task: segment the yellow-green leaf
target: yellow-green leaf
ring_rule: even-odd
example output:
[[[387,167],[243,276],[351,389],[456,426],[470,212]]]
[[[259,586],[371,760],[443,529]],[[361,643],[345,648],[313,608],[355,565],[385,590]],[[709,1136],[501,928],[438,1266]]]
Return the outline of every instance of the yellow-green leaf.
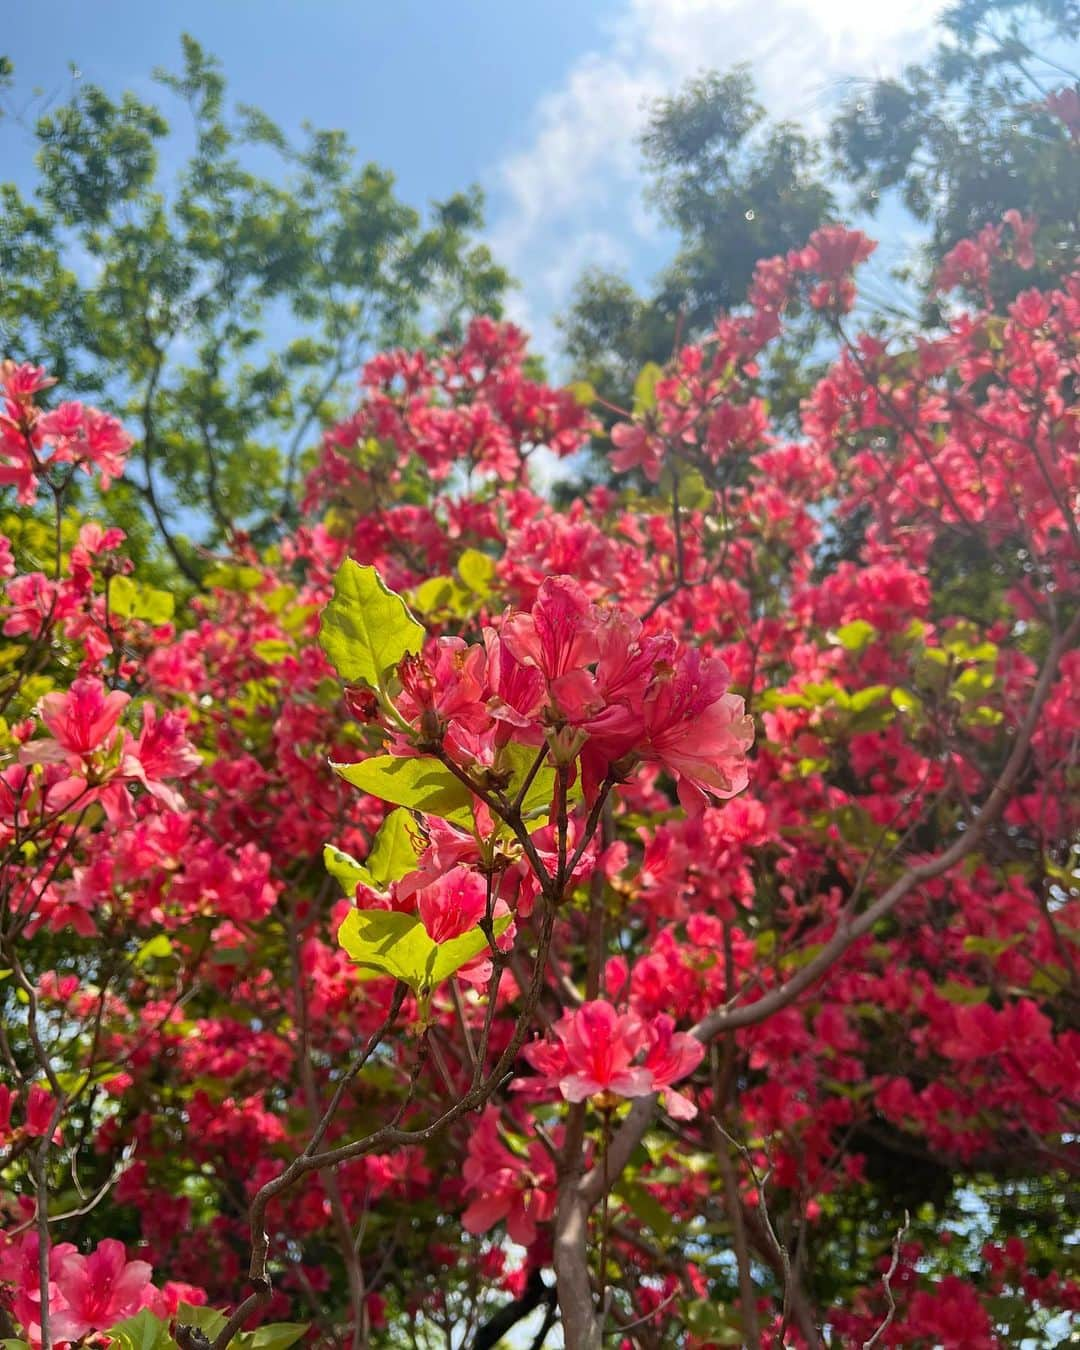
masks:
[[[636,416],[653,409],[656,403],[656,385],[663,375],[662,367],[655,362],[648,362],[642,368],[635,381],[633,389],[633,409]]]
[[[373,757],[355,764],[332,763],[331,767],[345,780],[361,790],[391,803],[438,816],[471,831],[474,826],[471,795],[462,783],[438,761],[428,757],[405,758],[384,755]]]
[[[430,991],[486,949],[487,939],[478,927],[448,942],[436,943],[428,935],[421,921],[415,916],[388,910],[350,910],[338,931],[338,942],[358,965],[405,982],[418,994]],[[495,933],[501,933],[511,923],[510,915],[495,921]]]
[[[348,682],[363,682],[374,688],[379,687],[384,677],[406,654],[420,652],[425,632],[409,611],[401,597],[387,588],[374,568],[347,559],[336,573],[333,598],[323,613],[320,628],[320,643],[339,675]]]
[[[253,651],[260,660],[268,664],[277,664],[285,660],[291,651],[291,644],[283,639],[264,639],[253,644]]]
[[[838,629],[833,636],[836,642],[846,650],[859,653],[876,635],[877,631],[875,627],[867,621],[862,619],[856,619]]]
[[[364,866],[381,890],[415,870],[424,845],[410,810],[398,807],[386,816],[375,838]]]
[[[457,562],[457,571],[462,580],[474,594],[485,598],[490,592],[491,588],[490,583],[495,571],[495,563],[490,557],[476,549],[466,549]]]
[[[323,858],[326,871],[338,881],[347,896],[354,897],[358,884],[374,887],[374,879],[363,864],[356,861],[352,856],[333,845],[326,844],[323,851]]]

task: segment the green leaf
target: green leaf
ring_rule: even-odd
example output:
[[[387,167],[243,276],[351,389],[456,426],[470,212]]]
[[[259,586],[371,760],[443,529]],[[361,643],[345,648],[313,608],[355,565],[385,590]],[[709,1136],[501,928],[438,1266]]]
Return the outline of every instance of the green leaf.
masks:
[[[129,576],[117,575],[109,578],[107,593],[109,613],[118,617],[127,618],[133,615],[137,598],[137,586]]]
[[[478,927],[448,942],[436,943],[428,935],[421,921],[413,915],[383,910],[351,910],[338,931],[338,942],[355,962],[361,966],[406,982],[417,994],[430,991],[487,948],[487,939]],[[496,920],[494,926],[497,934],[505,930],[512,920],[508,914]]]
[[[266,639],[254,643],[252,649],[255,655],[262,661],[268,664],[277,664],[285,660],[292,650],[291,644],[283,639]]]
[[[141,586],[128,576],[117,575],[110,578],[107,593],[110,614],[120,618],[134,618],[144,620],[156,626],[167,623],[172,619],[175,604],[173,595],[167,591]]]
[[[594,402],[597,396],[596,390],[593,384],[587,381],[581,380],[570,383],[566,387],[567,392],[581,405],[587,406]]]
[[[619,1188],[619,1197],[636,1218],[649,1227],[658,1237],[666,1237],[672,1233],[674,1225],[671,1215],[667,1211],[646,1187],[631,1181],[624,1181]]]
[[[853,652],[859,652],[877,635],[877,629],[864,619],[857,619],[843,626],[833,634],[835,641],[846,650]]]
[[[353,764],[331,764],[332,768],[346,781],[365,792],[397,805],[436,815],[470,831],[474,828],[471,795],[462,783],[439,762],[429,757],[401,758],[384,754]]]
[[[204,579],[204,583],[208,588],[244,592],[249,592],[259,587],[263,580],[263,575],[257,568],[236,564],[219,564],[210,570]]]
[[[967,952],[982,955],[992,958],[996,957],[1004,953],[1025,939],[1025,933],[1018,933],[1006,938],[994,938],[975,935],[966,936],[963,940],[962,947]]]
[[[986,1002],[990,993],[990,987],[985,985],[979,986],[969,986],[956,981],[947,981],[936,987],[936,992],[950,1003],[967,1006],[980,1004]]]
[[[421,613],[430,616],[449,614],[455,617],[466,617],[469,612],[469,593],[451,576],[437,576],[428,579],[412,592],[412,602]]]
[[[172,956],[173,950],[171,941],[167,934],[159,933],[142,944],[135,958],[135,965],[140,966],[153,959],[166,959]]]
[[[170,622],[174,616],[175,606],[175,597],[168,591],[157,588],[140,586],[133,617],[144,620],[155,626],[159,626]]]
[[[866,710],[890,694],[889,688],[884,685],[876,685],[859,690],[850,696],[850,708],[853,712],[858,713]]]
[[[320,643],[340,677],[349,682],[363,682],[374,688],[380,687],[384,676],[408,653],[418,653],[423,646],[424,629],[411,614],[401,597],[387,588],[374,568],[346,559],[335,576],[334,597],[323,612],[320,627]]]
[[[385,889],[393,882],[399,880],[415,870],[423,845],[417,826],[409,810],[398,807],[386,816],[374,840],[364,867],[380,889]]]
[[[633,389],[633,410],[635,415],[639,415],[654,408],[656,403],[656,384],[663,376],[663,368],[655,362],[648,362],[642,368],[635,381]]]
[[[1004,719],[1004,714],[1001,710],[985,705],[981,705],[963,712],[961,720],[965,726],[986,727],[999,725]]]
[[[890,691],[890,699],[893,706],[902,713],[908,713],[922,708],[922,700],[914,692],[897,686]]]
[[[687,1325],[697,1336],[715,1345],[726,1346],[742,1346],[745,1342],[740,1320],[733,1310],[729,1310],[721,1303],[703,1297],[689,1302],[684,1310]]]
[[[474,594],[485,598],[491,591],[491,581],[495,571],[495,563],[490,557],[476,549],[466,549],[457,562],[457,571],[462,580]]]
[[[287,1350],[305,1334],[311,1324],[287,1323],[271,1323],[260,1327],[251,1332],[241,1334],[236,1338],[237,1344],[247,1350]]]
[[[155,1316],[148,1308],[143,1308],[138,1313],[109,1329],[108,1336],[123,1350],[166,1350],[176,1344],[169,1333],[168,1323]]]
[[[202,1331],[211,1340],[215,1339],[227,1322],[227,1316],[219,1310],[206,1306],[197,1306],[182,1302],[177,1306],[176,1321],[179,1325],[192,1326]]]
[[[499,751],[496,762],[497,771],[509,775],[505,793],[511,800],[515,799],[542,747],[527,746],[510,741]],[[554,766],[545,761],[532,780],[521,807],[522,815],[527,818],[550,807],[554,795],[557,772]]]
[[[326,844],[323,851],[323,858],[326,871],[338,881],[346,895],[352,898],[355,894],[359,883],[374,888],[374,879],[363,865],[358,862],[348,854],[332,845]]]

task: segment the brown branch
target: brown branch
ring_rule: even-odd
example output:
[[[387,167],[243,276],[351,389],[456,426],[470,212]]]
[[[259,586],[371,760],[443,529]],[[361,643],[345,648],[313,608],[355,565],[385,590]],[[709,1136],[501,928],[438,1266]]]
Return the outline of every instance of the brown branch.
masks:
[[[883,1278],[883,1286],[888,1302],[888,1310],[885,1319],[870,1338],[863,1342],[862,1350],[872,1350],[893,1322],[896,1311],[895,1297],[891,1285],[898,1268],[902,1242],[910,1223],[910,1214],[905,1209],[904,1224],[897,1233],[892,1246],[892,1256],[890,1264]]]

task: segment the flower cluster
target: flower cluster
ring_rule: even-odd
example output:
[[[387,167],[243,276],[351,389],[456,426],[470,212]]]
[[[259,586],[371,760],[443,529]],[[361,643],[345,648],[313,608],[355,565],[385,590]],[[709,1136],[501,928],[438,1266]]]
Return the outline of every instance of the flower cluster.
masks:
[[[644,381],[640,411],[612,429],[616,469],[640,469],[655,490],[608,482],[563,509],[529,486],[533,448],[568,454],[589,432],[588,409],[527,377],[521,335],[483,320],[443,354],[390,352],[369,364],[357,413],[330,435],[309,481],[308,515],[270,554],[240,540],[178,613],[131,568],[121,530],[62,514],[60,541],[32,508],[7,515],[2,539],[0,970],[12,1079],[0,1088],[0,1299],[23,1339],[35,1342],[47,1296],[53,1333],[90,1343],[138,1309],[148,1334],[197,1293],[152,1287],[146,1265],[233,1307],[247,1290],[251,1197],[307,1146],[326,1102],[340,1102],[320,1142],[340,1162],[276,1198],[266,1212],[274,1317],[325,1318],[340,1338],[397,1341],[419,1325],[480,1328],[508,1307],[545,1303],[564,1199],[608,1194],[584,1219],[585,1241],[603,1245],[612,1309],[666,1342],[702,1345],[739,1339],[748,1324],[729,1256],[739,1203],[763,1341],[811,1339],[817,1306],[844,1343],[865,1344],[890,1312],[883,1284],[905,1208],[914,1216],[895,1263],[890,1344],[1035,1342],[1050,1319],[1080,1307],[1080,1287],[1051,1224],[1025,1245],[1010,1205],[1018,1184],[1054,1195],[1076,1156],[1073,942],[1080,918],[1073,863],[1078,656],[1069,626],[1077,583],[1077,278],[981,303],[1045,247],[1029,221],[1006,220],[950,260],[969,302],[932,332],[846,339],[839,321],[869,242],[835,226],[758,269],[748,304]],[[9,494],[65,484],[74,465],[113,472],[97,417],[32,411],[46,377],[8,368],[2,439]],[[769,343],[800,304],[812,306],[841,349],[782,432],[764,401]],[[819,955],[914,867],[916,883],[826,971]],[[987,1200],[980,1233],[946,1226],[955,1179],[966,1174]],[[763,1216],[799,1240],[790,1319]],[[987,809],[1034,706],[1038,716],[1000,818]],[[35,1220],[46,1203],[54,1237],[41,1290]],[[963,866],[935,876],[927,866],[956,840],[972,843]],[[729,1023],[707,1087],[701,1057],[718,1017]],[[73,1167],[93,1211],[65,1218]],[[369,1042],[378,1046],[340,1093],[344,1069]],[[648,1117],[640,1147],[605,1147]],[[718,1153],[713,1120],[743,1147]],[[342,567],[359,609],[335,588]]]
[[[122,1242],[106,1238],[88,1255],[82,1255],[72,1243],[53,1244],[48,1253],[49,1284],[48,1291],[51,1344],[78,1344],[92,1334],[106,1331],[145,1307],[166,1319],[174,1315],[181,1300],[195,1306],[205,1302],[205,1294],[197,1287],[181,1282],[168,1282],[160,1290],[151,1283],[152,1265],[142,1260],[129,1261]],[[41,1312],[42,1292],[39,1270],[37,1233],[28,1233],[13,1241],[0,1234],[0,1280],[12,1286],[12,1309],[33,1347],[41,1346]]]
[[[743,698],[728,692],[729,672],[721,661],[679,644],[670,634],[647,635],[640,621],[618,607],[595,605],[572,577],[546,579],[529,611],[508,612],[498,629],[485,629],[484,645],[467,646],[460,638],[442,638],[429,655],[405,657],[400,672],[404,695],[397,708],[419,728],[421,746],[440,745],[461,767],[493,766],[497,749],[511,739],[528,746],[548,743],[556,763],[570,764],[580,755],[585,798],[591,802],[603,780],[624,778],[637,763],[655,763],[677,780],[680,800],[694,814],[710,800],[725,800],[747,786],[747,752],[753,740],[753,721],[745,714]]]
[[[552,1029],[554,1039],[534,1042],[524,1048],[523,1055],[540,1076],[544,1088],[557,1087],[564,1099],[575,1103],[594,1097],[611,1104],[612,1099],[640,1097],[660,1092],[667,1112],[676,1119],[691,1120],[698,1112],[693,1102],[670,1085],[692,1073],[704,1057],[705,1045],[691,1034],[675,1032],[673,1019],[663,1013],[647,1021],[633,1014],[620,1014],[605,1000],[591,1000],[560,1019]],[[535,1079],[518,1079],[513,1086],[520,1090],[535,1090]]]
[[[117,418],[77,402],[65,402],[46,413],[35,405],[35,396],[55,383],[41,367],[4,361],[0,365],[0,389],[4,395],[0,411],[0,483],[16,486],[19,503],[30,504],[35,500],[39,481],[56,466],[69,465],[90,474],[96,471],[103,489],[121,474],[132,441]]]

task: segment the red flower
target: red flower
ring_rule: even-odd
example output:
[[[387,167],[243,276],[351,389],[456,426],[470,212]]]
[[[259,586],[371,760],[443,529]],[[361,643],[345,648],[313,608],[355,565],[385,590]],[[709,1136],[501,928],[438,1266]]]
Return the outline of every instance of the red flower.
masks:
[[[552,694],[558,702],[560,685],[566,686],[567,693],[576,688],[587,666],[598,658],[599,650],[596,633],[598,618],[597,612],[580,585],[568,576],[546,578],[530,613],[516,613],[505,622],[501,631],[503,641],[512,654],[522,665],[540,670],[547,681]]]
[[[649,1029],[652,1042],[643,1065],[651,1074],[655,1088],[664,1088],[663,1105],[674,1119],[691,1119],[697,1114],[697,1108],[687,1097],[671,1089],[670,1084],[689,1075],[700,1064],[705,1052],[705,1045],[691,1034],[674,1032],[674,1019],[664,1013],[655,1018]]]
[[[144,1261],[127,1261],[123,1244],[114,1239],[104,1239],[90,1256],[69,1253],[56,1275],[56,1284],[66,1304],[53,1318],[52,1333],[56,1340],[75,1341],[96,1330],[105,1330],[134,1313],[142,1306],[145,1291],[152,1275],[152,1267]]]
[[[56,750],[45,753],[45,744],[35,748],[42,759],[61,760],[70,755],[82,757],[91,754],[105,745],[116,727],[119,718],[130,699],[127,694],[119,691],[106,692],[105,687],[99,679],[86,677],[75,680],[68,691],[46,694],[40,701],[41,718],[54,737]]]
[[[417,893],[419,915],[430,938],[435,942],[445,942],[462,935],[475,927],[484,915],[486,904],[486,884],[480,876],[466,867],[455,867],[452,871]]]
[[[466,1191],[476,1196],[462,1215],[462,1224],[469,1233],[482,1233],[504,1219],[510,1240],[529,1247],[536,1239],[538,1223],[549,1219],[554,1212],[556,1188],[554,1166],[541,1144],[529,1144],[527,1161],[513,1154],[500,1137],[498,1127],[499,1110],[488,1107],[471,1133],[463,1173]]]
[[[709,796],[726,799],[746,788],[748,777],[746,755],[754,739],[753,719],[745,714],[744,699],[726,692],[728,671],[721,662],[703,657],[697,648],[684,652],[669,676],[656,679],[644,703],[645,743],[640,752],[643,758],[660,763],[678,778],[679,800],[690,815],[700,814]]]

